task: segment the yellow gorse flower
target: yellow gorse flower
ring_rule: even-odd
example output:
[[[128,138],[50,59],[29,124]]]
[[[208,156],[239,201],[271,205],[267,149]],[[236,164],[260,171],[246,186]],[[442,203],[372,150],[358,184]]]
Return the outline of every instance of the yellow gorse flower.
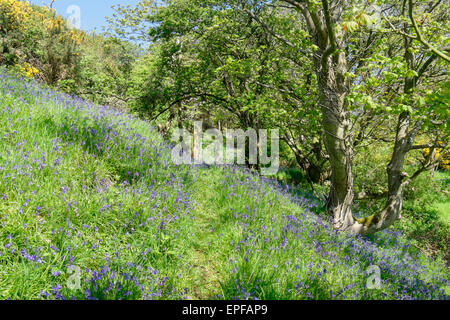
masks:
[[[24,76],[28,78],[32,78],[40,73],[40,71],[29,63],[26,62],[22,65],[17,65],[18,68],[20,73]]]
[[[62,43],[70,42],[71,44],[79,46],[85,39],[86,34],[82,31],[68,28],[64,19],[60,15],[56,14],[55,10],[44,6],[37,9],[31,6],[29,2],[16,0],[0,0],[0,15],[3,15],[7,20],[7,29],[25,33],[31,29],[38,29],[45,32],[56,32],[58,41]]]
[[[29,3],[21,1],[13,0],[0,0],[0,9],[3,13],[10,21],[10,26],[13,29],[17,29],[21,23],[26,22],[29,20],[33,10]]]
[[[59,15],[57,15],[54,9],[50,9],[45,6],[34,9],[28,1],[10,0],[0,0],[0,14],[3,14],[8,20],[8,28],[11,30],[27,31],[34,26],[42,27],[47,31],[62,29],[64,36],[62,40],[69,40],[78,45],[83,41],[85,36],[84,32],[76,30],[64,30],[65,24],[65,20]]]
[[[449,153],[445,151],[441,148],[436,148],[435,150],[434,159],[439,159],[440,157],[439,165],[442,169],[446,170],[450,170],[450,157]],[[428,148],[426,148],[422,150],[424,156],[428,156],[429,155],[431,150]]]

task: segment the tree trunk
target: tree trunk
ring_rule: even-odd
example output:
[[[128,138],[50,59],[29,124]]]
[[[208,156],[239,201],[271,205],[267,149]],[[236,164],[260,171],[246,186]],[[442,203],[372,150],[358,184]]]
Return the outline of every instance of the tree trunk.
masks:
[[[388,192],[387,203],[383,210],[373,215],[363,219],[357,219],[357,224],[351,228],[356,232],[363,234],[368,234],[383,230],[393,224],[397,219],[401,218],[401,212],[403,199],[404,183],[404,179],[407,175],[402,171],[406,154],[410,149],[413,139],[415,135],[414,132],[410,133],[408,131],[410,124],[410,116],[408,112],[404,112],[399,115],[395,143],[394,150],[390,162],[387,167],[388,181]]]
[[[403,170],[405,158],[407,154],[411,149],[420,126],[417,122],[410,131],[411,123],[411,116],[408,111],[404,111],[399,115],[397,123],[395,143],[391,160],[387,167],[388,183],[388,192],[387,203],[383,210],[373,215],[363,219],[358,219],[356,225],[352,227],[354,231],[363,234],[368,234],[383,230],[391,225],[397,220],[401,218],[401,214],[403,199],[404,188],[406,184],[404,180],[407,175]],[[408,69],[414,69],[415,63],[415,56],[409,49],[411,43],[411,39],[405,37],[405,51],[404,58],[408,65]],[[413,77],[406,77],[404,84],[404,94],[410,94],[416,85],[417,78]],[[411,105],[414,102],[410,101]]]
[[[346,230],[354,223],[351,208],[354,199],[352,164],[353,153],[350,147],[349,138],[347,114],[344,108],[345,93],[339,92],[332,88],[328,80],[325,84],[321,81],[320,86],[321,96],[320,100],[323,114],[324,143],[330,159],[331,173],[331,187],[327,203],[327,211],[329,215],[333,217],[334,228],[341,230]]]
[[[352,137],[349,118],[349,112],[345,102],[345,99],[348,92],[348,84],[344,74],[347,72],[347,64],[345,52],[341,52],[329,56],[326,61],[315,61],[316,66],[320,99],[320,103],[322,114],[322,124],[324,132],[324,142],[329,158],[331,170],[331,186],[327,204],[327,212],[333,219],[334,227],[339,230],[349,230],[354,223],[352,212],[352,205],[354,197],[352,164],[353,158]]]
[[[309,154],[305,156],[303,151],[299,149],[294,141],[289,134],[285,134],[282,140],[285,141],[288,146],[291,150],[295,157],[297,163],[304,172],[305,172],[307,181],[311,184],[318,183],[322,183],[326,178],[328,173],[324,166],[325,162],[321,158],[322,156],[322,143],[320,142],[314,144],[313,149]],[[304,138],[301,143],[306,143]],[[315,156],[316,162],[313,159]],[[311,152],[314,154],[310,156]],[[320,164],[320,160],[322,161]]]
[[[400,217],[402,206],[405,173],[402,171],[406,154],[410,149],[415,136],[415,131],[408,132],[410,125],[410,116],[408,112],[402,113],[399,117],[395,145],[391,160],[387,168],[388,178],[388,193],[387,204],[383,210],[373,215],[363,219],[354,219],[352,213],[352,205],[354,197],[352,165],[353,155],[352,136],[349,130],[349,124],[347,112],[344,106],[345,93],[330,89],[330,83],[325,89],[322,82],[320,86],[323,117],[324,139],[325,145],[330,158],[331,173],[331,187],[327,204],[327,213],[333,217],[333,224],[336,230],[349,231],[364,235],[380,231],[390,226]]]
[[[420,123],[416,123],[410,131],[411,114],[407,111],[402,112],[398,118],[394,150],[390,162],[387,167],[388,179],[388,195],[386,205],[383,210],[369,217],[362,219],[354,219],[352,215],[352,205],[354,196],[352,167],[353,155],[353,141],[349,111],[344,102],[350,85],[346,76],[348,69],[348,58],[346,54],[346,47],[339,32],[335,27],[336,21],[341,15],[343,6],[335,6],[330,10],[328,0],[322,0],[322,15],[318,14],[317,9],[308,2],[302,3],[295,1],[284,0],[301,10],[313,42],[320,49],[315,52],[313,57],[318,80],[318,85],[322,115],[322,124],[324,132],[324,143],[329,156],[331,171],[331,186],[327,204],[327,212],[333,219],[334,227],[339,230],[350,231],[359,234],[368,234],[385,229],[400,217],[402,207],[403,189],[411,179],[404,181],[406,175],[403,170],[406,154],[411,150],[414,139],[420,127]],[[404,37],[405,45],[405,58],[409,69],[413,70],[416,66],[414,55],[409,49],[413,40],[408,37]],[[416,85],[417,77],[405,78],[404,92],[407,96]],[[405,30],[409,25],[405,24]]]
[[[410,180],[403,181],[407,175],[403,172],[403,168],[406,155],[411,149],[420,126],[419,122],[415,124],[410,131],[411,114],[407,111],[402,112],[398,118],[394,150],[390,162],[387,167],[388,181],[388,195],[386,205],[382,211],[363,219],[354,219],[352,213],[352,205],[354,196],[352,167],[353,153],[353,141],[350,118],[345,103],[349,85],[345,76],[348,70],[348,60],[345,52],[345,48],[333,26],[333,16],[330,12],[327,0],[322,0],[324,16],[324,22],[316,22],[319,18],[314,10],[302,8],[312,37],[317,45],[321,50],[320,59],[316,55],[315,62],[319,84],[320,103],[323,115],[324,142],[328,153],[332,173],[331,178],[331,187],[327,207],[327,211],[333,218],[334,227],[339,230],[349,230],[358,234],[368,234],[382,230],[393,224],[401,215],[404,188]],[[404,36],[405,46],[405,59],[410,70],[416,66],[414,53],[409,50],[412,40]],[[405,77],[404,91],[406,95],[410,94],[416,85],[417,77]]]

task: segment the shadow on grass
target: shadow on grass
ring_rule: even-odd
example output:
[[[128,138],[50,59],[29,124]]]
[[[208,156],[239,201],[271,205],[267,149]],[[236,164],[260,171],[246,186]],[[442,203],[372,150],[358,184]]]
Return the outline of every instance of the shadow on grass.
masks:
[[[171,173],[170,168],[161,164],[161,156],[168,152],[168,150],[160,150],[156,147],[148,147],[144,145],[140,145],[136,142],[130,142],[130,138],[117,131],[114,127],[105,122],[100,119],[85,119],[75,125],[66,116],[63,120],[61,124],[57,124],[53,118],[50,117],[42,121],[42,125],[58,138],[65,142],[77,144],[86,152],[107,163],[111,170],[114,179],[119,182],[127,181],[131,185],[136,183],[144,178],[160,179],[164,177],[168,180]],[[151,164],[153,177],[146,176],[146,172],[149,167],[144,163]],[[191,179],[186,175],[182,175],[183,183],[189,183]]]

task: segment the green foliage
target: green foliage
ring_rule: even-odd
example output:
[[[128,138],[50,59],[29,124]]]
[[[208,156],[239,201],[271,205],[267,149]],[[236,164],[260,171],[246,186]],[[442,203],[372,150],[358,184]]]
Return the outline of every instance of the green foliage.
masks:
[[[290,169],[284,169],[280,170],[276,176],[277,180],[284,184],[295,185],[301,185],[303,186],[307,184],[307,180],[304,174],[301,170],[293,168],[288,168]]]
[[[450,244],[450,225],[449,214],[450,196],[448,192],[450,181],[449,171],[443,172],[438,171],[425,174],[418,178],[405,193],[405,199],[403,213],[403,219],[396,224],[396,228],[404,232],[422,250],[428,254],[441,256],[445,258],[448,265],[450,258],[448,249]]]
[[[216,167],[205,169],[171,165],[169,151],[161,139],[146,123],[124,114],[90,104],[2,75],[0,102],[0,151],[2,183],[0,187],[1,202],[0,233],[0,298],[27,299],[353,299],[446,298],[440,289],[449,277],[439,259],[429,260],[405,243],[405,237],[385,232],[370,240],[337,233],[327,221],[321,219],[311,212],[318,202],[308,196],[287,192],[289,188],[263,179],[239,168]],[[382,289],[370,290],[366,289],[367,269],[372,264],[381,265]],[[71,289],[66,282],[71,279],[70,266],[80,266],[80,289]]]
[[[0,64],[13,67],[20,74],[27,77],[36,77],[49,84],[56,85],[58,81],[65,81],[71,79],[77,80],[77,75],[79,59],[79,46],[85,36],[84,32],[69,28],[64,20],[52,10],[46,7],[32,6],[27,2],[15,0],[1,0],[0,5]]]
[[[401,231],[408,237],[413,245],[419,248],[426,254],[434,257],[438,256],[443,258],[448,265],[450,259],[448,249],[450,238],[449,240],[450,223],[448,213],[450,201],[450,196],[448,192],[449,180],[449,171],[436,171],[425,173],[418,177],[405,191],[402,214],[402,218],[394,224],[394,229]],[[384,205],[384,199],[379,200],[373,200],[357,201],[356,206],[357,212],[364,212],[364,215],[376,212],[382,209]],[[376,189],[376,185],[371,185],[370,188],[366,188],[366,193],[386,192],[382,189]],[[362,185],[362,181],[357,184]]]
[[[134,64],[141,52],[138,46],[128,42],[114,38],[93,34],[88,35],[80,48],[81,53],[79,78],[79,82],[73,92],[100,104],[105,104],[119,108],[124,110],[128,109],[128,102],[131,72],[138,69]]]
[[[128,100],[127,96],[130,74],[136,59],[140,54],[139,46],[118,39],[94,34],[86,34],[82,31],[70,28],[65,20],[54,11],[46,7],[32,6],[25,2],[14,0],[1,0],[0,6],[0,64],[7,66],[17,74],[29,78],[34,77],[45,83],[50,84],[70,94],[76,94],[89,99],[97,103],[106,104],[120,108],[126,109]]]
[[[352,155],[347,159],[353,170],[355,192],[377,197],[387,193],[387,168],[392,158],[399,127],[405,126],[411,145],[398,172],[404,179],[415,178],[406,188],[402,219],[394,226],[412,239],[412,244],[428,255],[441,256],[448,262],[448,171],[415,175],[435,167],[429,160],[436,160],[441,170],[448,170],[449,98],[448,64],[433,49],[445,50],[448,40],[448,2],[416,1],[413,20],[421,30],[414,27],[403,9],[404,1],[348,1],[339,8],[339,19],[328,28],[311,35],[309,21],[297,10],[287,8],[284,1],[193,0],[141,1],[136,7],[119,5],[110,21],[111,35],[97,35],[69,29],[64,20],[52,10],[15,0],[0,0],[0,63],[16,74],[40,80],[71,94],[77,94],[94,102],[132,111],[153,124],[166,124],[166,131],[179,126],[190,127],[193,120],[203,120],[207,126],[235,128],[280,128],[282,165],[293,169],[281,170],[276,178],[283,183],[295,185],[300,191],[317,183],[315,192],[321,195],[330,191],[330,163],[336,154],[324,147],[323,119],[345,120],[345,139],[335,143]],[[313,273],[291,272],[286,262],[307,247],[308,257],[320,258],[311,246],[317,241],[307,238],[303,244],[292,238],[294,245],[273,255],[273,259],[283,265],[280,278],[264,262],[271,247],[279,247],[278,239],[285,235],[277,222],[287,222],[286,210],[301,216],[302,210],[269,191],[253,225],[257,229],[270,226],[275,237],[264,243],[247,228],[245,217],[230,218],[232,210],[244,211],[247,204],[258,205],[245,188],[237,188],[245,197],[229,198],[229,173],[214,169],[203,174],[192,185],[194,198],[202,205],[195,210],[201,221],[200,226],[186,218],[162,235],[155,225],[139,234],[142,238],[151,233],[152,258],[144,263],[156,264],[173,277],[178,270],[214,259],[216,272],[211,271],[215,284],[202,283],[203,274],[196,268],[182,280],[171,279],[163,289],[162,296],[174,299],[189,284],[199,282],[206,286],[193,294],[200,298],[219,293],[218,281],[225,298],[248,298],[249,291],[258,288],[250,297],[277,298],[310,298],[303,289],[295,288],[293,274],[303,279],[302,285],[314,287],[313,298],[334,297],[326,288],[331,285],[335,294],[350,282],[339,274],[347,271],[335,268],[325,284],[315,277],[324,265],[315,266]],[[64,158],[65,170],[62,179],[37,177],[48,194],[41,195],[62,212],[66,203],[51,196],[62,183],[92,183],[91,174],[111,182],[113,188],[102,196],[75,188],[73,197],[84,203],[82,219],[105,228],[104,219],[90,213],[99,211],[103,202],[114,202],[117,195],[126,191],[118,183],[126,179],[141,155],[136,144],[129,153],[124,141],[107,146],[109,152],[99,152],[99,140],[85,140],[77,134],[68,135],[67,154]],[[76,129],[102,131],[110,124],[83,119],[83,113],[57,112],[59,104],[37,111],[24,102],[15,118],[22,135],[5,130],[4,154],[16,143],[43,135],[37,143],[41,149],[51,149],[51,141],[45,136],[60,137],[66,134],[57,127],[68,129],[71,118]],[[0,287],[5,284],[8,295],[19,297],[28,289],[31,297],[37,297],[41,279],[33,278],[33,288],[18,288],[12,284],[33,276],[31,266],[20,267],[20,259],[11,261],[11,268],[22,268],[15,279],[0,279]],[[223,249],[227,256],[236,254],[229,242],[247,241],[244,230],[260,252],[249,255],[240,251],[234,263],[240,267],[235,273],[223,256],[213,254]],[[21,229],[21,223],[34,223],[31,216],[13,221],[8,232],[31,238],[37,246],[49,237],[49,228],[37,236]],[[140,239],[129,237],[114,222],[132,218],[114,209],[107,215],[123,243],[145,245]],[[342,114],[329,116],[332,106],[322,106],[323,94],[338,90],[343,92]],[[378,212],[387,204],[385,199],[355,202],[356,216]],[[100,257],[92,258],[81,249],[77,254],[84,267],[101,267]],[[313,18],[323,19],[325,9],[322,1],[310,1],[308,9]],[[205,226],[221,229],[225,237],[214,247],[208,243],[216,238],[205,235]],[[340,48],[327,57],[330,66],[322,65],[321,57],[329,46],[333,34]],[[11,181],[0,186],[0,191],[20,202],[24,196],[12,192],[16,186]],[[399,279],[393,276],[394,288],[389,292],[365,294],[365,298],[395,297],[394,289],[400,289]],[[95,287],[88,287],[95,296],[108,299],[124,297],[121,290],[107,294]],[[130,211],[140,202],[148,204],[145,196],[125,197],[124,202]],[[125,269],[134,274],[138,270],[124,265],[126,259],[138,259],[135,251],[112,268],[117,271]],[[322,70],[343,63],[346,73],[331,73],[324,79]],[[141,134],[157,137],[146,129],[147,123],[135,123],[127,118]],[[59,235],[53,239],[60,247],[79,243]],[[140,298],[139,288],[131,284],[127,289],[130,298]],[[63,226],[66,217],[62,214],[51,221],[55,228]],[[187,262],[180,262],[173,256],[186,254],[192,258]],[[2,102],[5,109],[16,100],[8,95]],[[149,46],[145,49],[126,40],[139,40]],[[318,233],[318,238],[333,241],[333,235]],[[21,123],[30,110],[33,123]],[[215,188],[205,195],[203,191],[212,182]],[[130,155],[126,161],[120,155],[124,148]],[[188,242],[176,241],[177,234],[182,234]],[[324,214],[323,205],[310,210]],[[108,279],[102,279],[100,289],[110,284]],[[373,5],[383,10],[383,19],[379,16]],[[101,240],[89,234],[86,242]],[[85,163],[84,172],[73,163]],[[372,237],[377,244],[385,244],[380,238]],[[64,260],[56,268],[66,267],[68,262]],[[305,233],[315,229],[308,223]],[[105,251],[112,250],[113,243],[109,242]],[[236,285],[247,294],[236,293]],[[104,231],[101,241],[109,241]],[[155,173],[152,178],[167,179]],[[11,124],[4,119],[3,129]],[[419,31],[428,42],[419,39]],[[157,289],[156,281],[148,289]],[[364,290],[359,278],[358,289]],[[13,160],[19,162],[18,153]]]
[[[296,18],[294,13],[288,14],[281,8],[274,10],[249,4],[242,7],[240,2],[232,1],[226,3],[219,1],[168,1],[157,7],[152,2],[142,2],[136,7],[118,7],[116,15],[122,19],[110,19],[111,27],[118,36],[131,37],[137,33],[150,35],[152,43],[148,53],[137,62],[131,76],[130,95],[137,98],[130,102],[131,108],[147,118],[165,123],[176,122],[189,127],[191,119],[201,119],[215,127],[242,128],[255,128],[279,127],[283,138],[283,159],[304,167],[314,166],[320,171],[324,171],[325,163],[319,159],[322,151],[320,125],[320,112],[316,106],[318,100],[314,74],[311,61],[302,55],[301,50],[308,50],[312,45],[307,33],[299,26],[293,27],[291,21]],[[251,12],[272,25],[295,44],[298,48],[284,48],[256,20],[251,18],[247,12]],[[315,141],[313,146],[308,141]]]

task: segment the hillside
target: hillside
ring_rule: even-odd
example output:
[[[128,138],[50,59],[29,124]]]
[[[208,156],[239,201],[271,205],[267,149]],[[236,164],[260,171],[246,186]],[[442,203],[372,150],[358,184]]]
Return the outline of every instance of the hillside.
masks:
[[[243,169],[235,167],[200,167],[174,166],[170,160],[170,148],[146,122],[104,106],[100,106],[41,87],[35,83],[13,78],[2,71],[0,80],[0,299],[235,299],[448,299],[444,291],[450,280],[448,270],[441,261],[428,258],[415,250],[401,234],[386,230],[368,238],[354,237],[333,230],[330,223],[314,214],[315,199],[294,194],[288,187],[258,177]],[[381,269],[381,289],[368,289],[366,285],[371,275],[371,264]],[[80,286],[77,290],[77,267],[80,272]]]

